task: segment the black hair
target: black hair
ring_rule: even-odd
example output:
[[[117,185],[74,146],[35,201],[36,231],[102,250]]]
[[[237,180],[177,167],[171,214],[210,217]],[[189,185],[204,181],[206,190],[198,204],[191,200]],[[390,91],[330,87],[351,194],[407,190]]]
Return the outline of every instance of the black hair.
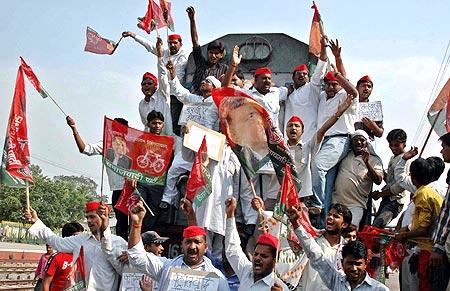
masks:
[[[83,232],[84,230],[83,226],[80,223],[76,222],[69,222],[71,223],[66,223],[62,228],[62,236],[63,238],[72,236],[74,233],[79,232]]]
[[[356,225],[350,223],[348,227],[342,231],[342,236],[345,237],[351,233],[351,232],[356,231],[357,233],[357,229],[358,230]]]
[[[390,131],[387,136],[386,139],[388,142],[392,142],[396,140],[397,140],[400,142],[406,142],[407,138],[407,135],[405,131],[401,129],[394,129]]]
[[[360,87],[358,86],[362,83],[370,83],[372,86],[373,88],[373,82],[371,81],[365,80],[361,80],[361,79],[357,81],[356,87]]]
[[[445,164],[443,160],[439,157],[433,156],[432,157],[428,157],[426,160],[431,166],[433,169],[432,182],[438,180],[444,171],[445,169]]]
[[[245,77],[243,73],[239,68],[235,73],[236,76],[243,81],[245,80]]]
[[[147,122],[150,122],[155,119],[159,119],[164,122],[164,117],[162,113],[158,111],[152,110],[147,116]]]
[[[122,118],[114,118],[114,121],[116,121],[126,126],[128,126],[128,121],[126,119]]]
[[[256,246],[259,245],[269,246],[271,248],[271,252],[274,259],[276,258],[277,252],[277,248],[273,247],[273,246],[265,244],[259,244],[257,243],[255,247],[256,250]]]
[[[434,172],[434,168],[432,164],[426,160],[422,158],[418,158],[412,162],[410,166],[410,171],[411,177],[417,181],[420,185],[426,185],[432,182],[434,177],[436,176]]]
[[[330,210],[333,209],[335,209],[336,210],[338,214],[342,215],[343,217],[344,222],[348,224],[350,227],[350,225],[352,221],[352,214],[348,207],[344,205],[339,203],[335,203],[330,206]]]
[[[215,40],[211,42],[207,45],[207,51],[214,50],[219,50],[222,54],[224,51],[224,46],[223,42]]]
[[[367,249],[365,245],[362,241],[358,240],[349,242],[345,245],[342,250],[342,258],[344,259],[348,256],[352,256],[356,259],[367,259]]]
[[[439,140],[444,144],[448,146],[450,146],[450,132],[449,132],[445,134],[440,137]]]

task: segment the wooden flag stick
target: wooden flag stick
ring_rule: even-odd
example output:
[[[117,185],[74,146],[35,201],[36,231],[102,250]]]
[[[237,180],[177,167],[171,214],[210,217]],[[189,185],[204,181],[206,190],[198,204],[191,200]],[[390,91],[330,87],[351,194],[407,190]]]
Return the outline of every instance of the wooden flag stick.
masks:
[[[432,132],[442,111],[444,109],[440,109],[442,110],[439,110],[433,123],[428,133],[425,141],[423,146],[422,147],[421,152],[420,150],[419,158],[421,157],[428,142]]]
[[[143,204],[147,209],[152,216],[156,216],[155,215],[152,211],[148,205],[142,197],[143,196],[139,196],[141,201],[143,202]]]
[[[25,189],[26,203],[26,210],[27,214],[30,214],[30,201],[29,192],[29,188],[28,185]]]
[[[111,55],[113,54],[119,45],[121,41],[123,38],[123,36],[121,36],[121,37],[114,47],[113,52],[112,50]]]

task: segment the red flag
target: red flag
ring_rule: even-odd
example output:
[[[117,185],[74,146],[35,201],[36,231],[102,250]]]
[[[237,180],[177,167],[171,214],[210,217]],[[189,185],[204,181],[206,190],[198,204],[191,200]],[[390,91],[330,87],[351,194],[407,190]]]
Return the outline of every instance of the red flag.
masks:
[[[85,47],[85,51],[94,53],[99,54],[109,54],[109,55],[113,54],[115,50],[116,44],[114,41],[101,37],[96,31],[89,27],[87,27],[86,34],[86,38],[87,38]]]
[[[173,151],[174,139],[172,136],[161,136],[142,131],[129,127],[118,122],[105,117],[104,124],[103,153],[103,161],[106,167],[111,171],[121,176],[151,185],[164,185],[166,176],[166,171],[169,165]]]
[[[446,122],[445,124],[447,132],[450,132],[450,92],[449,92],[447,100],[446,118]]]
[[[168,0],[160,0],[160,7],[162,11],[165,23],[166,23],[170,30],[174,31],[174,22],[171,10],[171,2]]]
[[[207,168],[208,159],[207,152],[206,136],[205,136],[199,149],[196,157],[193,164],[186,187],[186,198],[188,199],[198,206],[211,194],[211,179],[210,174]]]
[[[434,125],[434,130],[439,137],[450,131],[450,112],[449,108],[450,90],[450,79],[448,79],[445,85],[444,85],[428,111],[427,117],[431,125]]]
[[[144,17],[142,18],[138,18],[138,22],[137,27],[145,31],[149,34],[152,31],[163,27],[166,26],[162,9],[152,0],[149,0],[147,11]]]
[[[1,174],[1,182],[6,185],[20,187],[27,186],[26,182],[33,183],[33,179],[30,164],[30,158],[27,133],[26,110],[26,95],[24,83],[23,68],[21,64],[18,70],[15,87],[15,90],[12,104],[10,114],[3,153],[2,167],[7,171]]]
[[[314,9],[314,15],[312,21],[310,33],[309,46],[309,52],[315,56],[319,56],[320,55],[321,45],[320,40],[321,42],[321,34],[323,33],[322,22],[320,14],[316,5],[314,1],[313,2],[313,6],[310,8]]]
[[[42,86],[40,82],[35,74],[31,68],[24,60],[21,56],[20,58],[22,67],[24,72],[28,79],[32,84],[38,92],[42,97],[42,98],[46,98],[49,96],[48,94]]]
[[[129,214],[129,209],[136,204],[137,201],[139,201],[139,197],[140,195],[138,191],[134,188],[128,180],[126,180],[120,196],[117,202],[114,206],[114,208],[122,212],[127,215]]]

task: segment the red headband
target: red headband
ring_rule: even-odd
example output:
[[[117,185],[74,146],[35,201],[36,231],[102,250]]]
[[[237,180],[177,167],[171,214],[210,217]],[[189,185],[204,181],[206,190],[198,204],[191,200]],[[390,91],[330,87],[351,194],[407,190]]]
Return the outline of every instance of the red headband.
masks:
[[[85,210],[86,214],[87,212],[96,211],[100,205],[100,202],[98,201],[90,201],[85,204]]]
[[[279,245],[279,240],[274,236],[268,233],[267,233],[260,235],[257,241],[257,244],[267,245],[271,246],[276,249],[278,249]]]
[[[149,72],[147,72],[143,75],[142,80],[143,81],[148,78],[154,81],[156,87],[158,84],[158,80],[156,76]]]
[[[304,71],[309,72],[308,68],[306,64],[302,64],[298,65],[298,66],[294,68],[293,73],[297,72],[298,71]]]
[[[373,82],[368,75],[361,77],[357,83],[358,84],[362,82],[370,82],[373,86]]]
[[[337,81],[337,79],[334,73],[335,72],[330,71],[328,72],[327,73],[324,78],[326,82],[327,81]]]
[[[177,34],[172,34],[168,36],[168,40],[180,40],[181,42],[182,37],[181,39],[181,35]]]
[[[292,116],[288,121],[288,123],[294,122],[298,122],[302,124],[303,127],[303,122],[300,117],[296,116]]]
[[[254,77],[256,77],[263,74],[272,74],[272,72],[270,68],[266,67],[262,67],[257,69],[256,70],[254,74]]]
[[[183,238],[189,238],[202,235],[202,236],[206,236],[206,232],[204,228],[197,226],[187,226],[183,231]]]

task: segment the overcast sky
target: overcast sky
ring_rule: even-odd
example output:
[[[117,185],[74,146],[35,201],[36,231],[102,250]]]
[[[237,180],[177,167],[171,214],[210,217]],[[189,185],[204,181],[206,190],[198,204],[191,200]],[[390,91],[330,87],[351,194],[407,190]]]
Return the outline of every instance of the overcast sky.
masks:
[[[0,48],[0,59],[2,66],[0,73],[0,143],[3,144],[20,56],[25,58],[49,93],[56,99],[65,111],[76,119],[79,131],[87,142],[96,142],[102,138],[103,115],[112,117],[121,116],[129,120],[131,127],[142,128],[138,112],[138,104],[142,97],[140,82],[142,74],[147,71],[156,71],[155,57],[131,39],[125,39],[113,56],[92,54],[84,52],[86,26],[90,26],[105,37],[118,41],[122,31],[129,30],[144,35],[143,31],[136,28],[136,17],[145,15],[147,4],[146,0],[46,1],[21,0],[17,1],[3,1],[0,13],[2,21],[0,32],[4,39]],[[448,24],[450,17],[450,1],[433,1],[433,7],[422,1],[317,1],[328,36],[339,39],[343,47],[342,52],[348,76],[355,84],[361,75],[370,75],[375,83],[371,100],[382,100],[384,114],[385,134],[377,145],[386,167],[391,154],[385,140],[386,133],[393,128],[403,128],[408,134],[410,145],[419,127],[420,119],[425,109],[449,39]],[[283,32],[308,44],[309,32],[313,12],[309,1],[193,1],[175,0],[173,6],[176,32],[184,36],[184,46],[190,50],[191,45],[186,7],[192,5],[196,8],[199,37],[202,44],[229,33],[248,33]],[[80,174],[90,177],[99,183],[101,174],[101,157],[85,157],[79,154],[63,115],[50,100],[43,100],[26,80],[28,130],[32,163],[40,165],[47,176]],[[437,136],[433,134],[424,156],[439,155]],[[422,137],[429,128],[427,123],[422,132]],[[148,38],[155,40],[154,31]],[[449,78],[447,73],[442,84]]]

